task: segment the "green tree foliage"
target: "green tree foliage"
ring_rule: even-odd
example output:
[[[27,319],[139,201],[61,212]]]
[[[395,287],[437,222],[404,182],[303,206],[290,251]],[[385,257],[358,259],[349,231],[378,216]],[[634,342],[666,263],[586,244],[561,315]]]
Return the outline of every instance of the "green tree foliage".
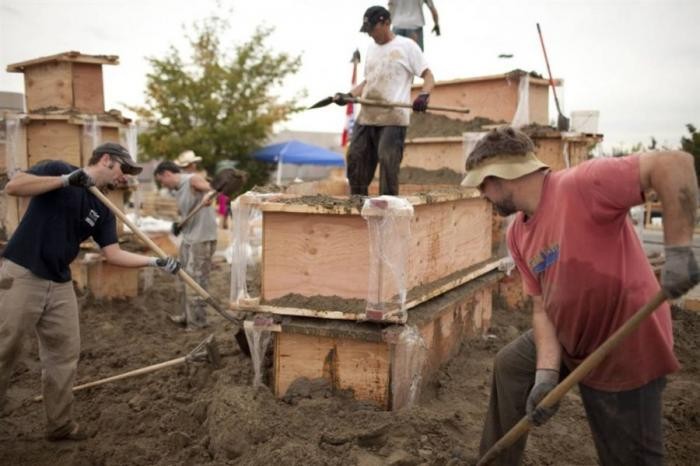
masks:
[[[288,118],[290,114],[298,110],[297,97],[284,101],[273,94],[287,77],[297,72],[301,63],[300,58],[283,53],[274,53],[267,48],[265,42],[273,29],[258,28],[250,39],[241,45],[233,46],[231,55],[221,47],[221,36],[228,28],[228,22],[212,16],[194,27],[195,33],[189,39],[191,58],[186,62],[173,46],[164,58],[147,58],[152,70],[147,74],[146,106],[130,108],[149,123],[149,129],[139,136],[139,144],[145,158],[174,159],[184,150],[190,149],[203,159],[202,165],[211,173],[219,160],[233,160],[238,162],[238,167],[251,173],[250,185],[266,183],[270,168],[268,165],[252,160],[248,155],[262,145],[272,130],[273,125]]]
[[[690,134],[689,137],[681,137],[681,146],[683,150],[692,154],[694,158],[696,174],[700,181],[700,132],[698,132],[695,126],[691,124],[687,124],[686,126]]]

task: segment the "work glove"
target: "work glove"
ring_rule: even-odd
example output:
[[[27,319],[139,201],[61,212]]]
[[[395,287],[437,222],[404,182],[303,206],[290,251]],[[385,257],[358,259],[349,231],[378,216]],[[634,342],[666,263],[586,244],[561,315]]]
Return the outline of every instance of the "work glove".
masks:
[[[353,102],[354,97],[351,93],[347,92],[349,93],[337,93],[333,96],[333,100],[337,105],[342,106],[346,105],[351,102]]]
[[[176,274],[182,265],[176,260],[172,257],[162,258],[155,258],[155,257],[151,259],[150,265],[159,268],[164,271],[172,274]]]
[[[441,35],[440,26],[436,23],[433,28],[432,31],[436,36],[440,36]]]
[[[665,263],[662,269],[661,278],[661,285],[664,292],[669,299],[674,299],[683,295],[700,282],[700,272],[691,246],[665,246]]]
[[[535,382],[527,398],[526,409],[527,416],[531,423],[536,426],[540,426],[547,422],[557,411],[559,407],[559,403],[547,408],[537,408],[537,406],[548,393],[557,386],[559,379],[559,371],[551,369],[536,369]]]
[[[81,167],[67,174],[61,175],[61,179],[64,187],[71,186],[88,188],[94,186],[94,182]]]
[[[418,95],[413,102],[412,107],[414,111],[419,112],[424,112],[427,110],[430,94],[423,92]]]
[[[182,229],[182,228],[178,222],[173,222],[171,228],[172,233],[176,236],[177,236],[181,233]]]

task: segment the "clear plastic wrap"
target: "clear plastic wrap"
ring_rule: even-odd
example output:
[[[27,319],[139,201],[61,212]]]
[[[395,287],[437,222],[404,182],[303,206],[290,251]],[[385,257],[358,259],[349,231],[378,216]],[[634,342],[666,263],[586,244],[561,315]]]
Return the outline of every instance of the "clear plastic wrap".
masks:
[[[411,233],[410,226],[414,211],[411,203],[405,199],[393,196],[382,196],[365,199],[361,214],[368,224],[369,236],[369,281],[366,312],[367,320],[383,320],[398,317],[404,322],[406,317],[406,267],[408,247]]]
[[[516,109],[511,125],[516,128],[520,128],[529,124],[530,123],[529,86],[529,73],[523,73],[520,78],[518,89],[518,103]]]
[[[253,386],[258,387],[263,386],[263,367],[265,363],[266,354],[272,340],[272,332],[271,328],[274,323],[272,318],[261,315],[257,315],[252,322],[247,322],[244,328],[251,354],[254,371]]]
[[[391,377],[393,408],[407,408],[412,406],[419,397],[422,380],[422,373],[427,355],[427,349],[424,341],[417,327],[411,326],[405,326],[399,334],[394,344],[394,358]]]
[[[5,115],[6,140],[5,161],[5,165],[7,173],[10,178],[21,168],[18,166],[19,134],[21,122],[18,115]]]

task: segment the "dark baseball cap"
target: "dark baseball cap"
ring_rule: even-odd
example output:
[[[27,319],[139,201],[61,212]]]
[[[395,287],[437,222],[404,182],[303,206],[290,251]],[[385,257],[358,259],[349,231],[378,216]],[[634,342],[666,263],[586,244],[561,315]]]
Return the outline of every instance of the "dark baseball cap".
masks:
[[[133,175],[137,175],[142,172],[142,167],[138,166],[134,161],[126,148],[125,148],[119,144],[111,142],[107,142],[94,149],[93,156],[98,156],[106,153],[111,155],[122,164],[122,173]]]
[[[367,9],[364,14],[363,19],[363,23],[360,32],[367,32],[371,31],[374,26],[378,23],[385,20],[390,19],[390,15],[389,11],[385,8],[381,6],[372,6]]]

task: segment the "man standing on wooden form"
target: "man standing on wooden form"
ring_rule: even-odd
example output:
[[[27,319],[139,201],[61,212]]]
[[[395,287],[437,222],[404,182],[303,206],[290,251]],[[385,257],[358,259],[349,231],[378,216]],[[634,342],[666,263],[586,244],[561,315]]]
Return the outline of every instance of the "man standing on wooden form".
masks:
[[[534,156],[534,145],[526,135],[509,127],[492,131],[479,141],[468,157],[463,185],[478,188],[502,216],[517,214],[507,233],[508,248],[522,277],[524,289],[533,299],[533,328],[502,349],[495,358],[491,398],[481,442],[482,455],[526,414],[534,425],[544,424],[559,407],[534,409],[539,402],[567,375],[659,291],[659,285],[629,218],[629,208],[644,202],[644,192],[651,188],[659,194],[663,208],[666,261],[661,275],[661,287],[668,298],[678,298],[700,281],[700,273],[691,247],[698,191],[692,155],[683,152],[669,151],[650,152],[618,158],[598,158],[566,170],[552,172]],[[673,351],[672,325],[669,305],[665,302],[581,381],[579,388],[601,464],[662,464],[664,455],[662,428],[662,397],[667,375],[680,368]],[[499,465],[519,465],[526,442],[524,436],[496,460]]]
[[[438,18],[438,12],[432,0],[389,0],[388,4],[388,8],[392,18],[393,28],[394,33],[414,40],[419,46],[421,50],[424,50],[423,37],[423,28],[425,21],[422,8],[423,4],[427,5],[431,13],[434,25],[432,32],[439,36],[441,33]]]
[[[361,32],[366,32],[374,41],[367,49],[365,67],[365,79],[348,93],[336,93],[333,100],[339,105],[345,105],[356,96],[379,101],[409,103],[411,86],[414,75],[423,78],[422,91],[413,102],[412,107],[414,111],[424,112],[427,108],[430,94],[434,86],[434,78],[419,47],[411,40],[394,34],[391,30],[390,14],[384,7],[374,6],[367,9],[364,15]],[[399,195],[398,175],[403,153],[406,131],[410,121],[410,109],[398,107],[383,107],[363,105],[353,130],[347,157],[347,174],[352,195],[368,195],[368,189],[379,163],[380,168],[379,193],[383,195]]]
[[[216,250],[217,236],[217,226],[215,212],[208,206],[198,211],[181,229],[182,243],[180,247],[180,261],[185,271],[203,288],[207,288],[213,257]],[[170,161],[164,161],[157,166],[154,172],[154,176],[157,182],[169,189],[174,191],[180,216],[185,217],[200,204],[207,193],[211,192],[212,188],[207,180],[198,174],[188,173],[182,173],[180,167]],[[189,331],[207,327],[206,308],[207,304],[202,297],[188,289],[181,282],[181,294],[184,302],[182,313],[170,317],[173,322],[186,327]]]
[[[42,388],[47,420],[47,439],[52,440],[80,440],[86,438],[85,430],[72,419],[73,388],[80,349],[78,308],[69,266],[77,256],[82,242],[92,237],[99,246],[108,263],[124,267],[156,266],[170,273],[176,273],[180,264],[173,258],[162,259],[126,252],[119,247],[114,214],[85,188],[92,186],[100,188],[124,181],[125,175],[137,175],[143,169],[136,165],[125,148],[115,143],[105,143],[94,150],[86,168],[78,168],[61,161],[46,161],[14,176],[5,187],[6,193],[15,196],[32,197],[27,210],[6,248],[0,271],[0,409],[6,402],[5,397],[12,371],[20,355],[24,335],[34,329],[39,341],[39,351],[42,367]]]

